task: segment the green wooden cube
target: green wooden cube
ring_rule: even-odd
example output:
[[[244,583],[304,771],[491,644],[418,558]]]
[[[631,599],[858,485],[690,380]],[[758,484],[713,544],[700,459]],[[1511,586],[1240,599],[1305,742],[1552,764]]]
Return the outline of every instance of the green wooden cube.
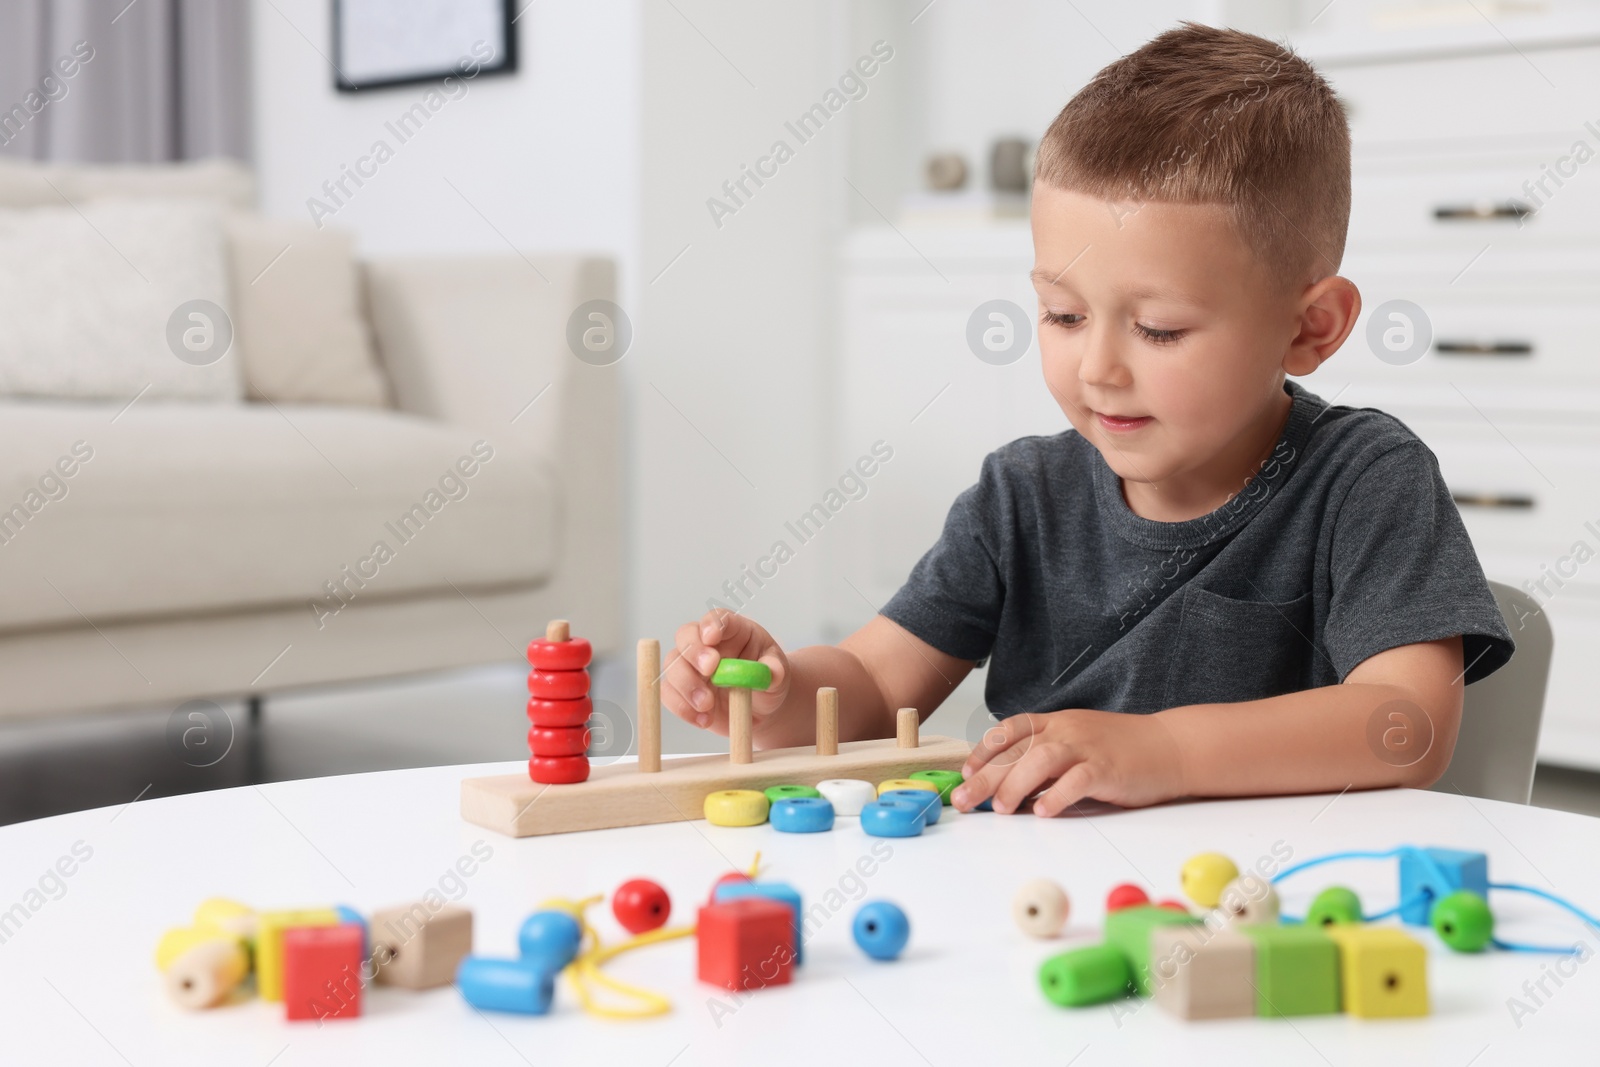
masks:
[[[1183,924],[1199,924],[1201,920],[1192,915],[1173,908],[1141,905],[1116,909],[1108,913],[1105,922],[1106,942],[1119,948],[1128,958],[1137,994],[1149,997],[1153,988],[1150,969],[1152,932],[1159,926]]]
[[[1241,924],[1236,929],[1256,942],[1256,975],[1257,1015],[1268,1017],[1337,1013],[1341,1010],[1339,950],[1336,944],[1320,927],[1303,925]]]

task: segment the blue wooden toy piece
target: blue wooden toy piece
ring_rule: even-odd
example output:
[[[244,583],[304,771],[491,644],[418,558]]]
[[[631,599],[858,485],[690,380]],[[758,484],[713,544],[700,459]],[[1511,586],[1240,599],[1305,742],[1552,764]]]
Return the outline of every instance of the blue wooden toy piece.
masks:
[[[463,959],[457,969],[456,983],[466,1002],[481,1010],[534,1015],[548,1014],[553,998],[556,973],[529,959],[497,959],[469,955]]]
[[[1399,879],[1400,919],[1408,925],[1428,926],[1433,904],[1459,890],[1469,890],[1486,899],[1489,893],[1486,853],[1435,848],[1419,848],[1402,850],[1399,859]]]
[[[877,960],[893,960],[899,956],[908,942],[910,931],[908,919],[902,909],[888,901],[872,901],[864,904],[858,911],[853,921],[852,934],[858,946],[870,957]]]
[[[831,830],[834,824],[835,812],[833,804],[827,798],[815,797],[787,797],[773,802],[769,812],[769,821],[775,830],[788,833],[811,833]]]
[[[803,963],[803,915],[801,895],[794,887],[785,882],[769,881],[723,882],[714,889],[713,902],[718,903],[726,901],[756,897],[770,899],[789,906],[794,916],[794,961],[796,965]]]
[[[355,908],[347,905],[335,905],[333,909],[339,918],[341,923],[359,926],[362,932],[362,953],[363,959],[370,957],[371,952],[369,940],[369,932],[368,923]]]
[[[526,919],[519,930],[519,948],[523,960],[553,974],[563,969],[576,957],[581,939],[581,928],[575,916],[562,909],[546,909],[535,912]]]
[[[881,797],[877,800],[864,806],[860,815],[860,822],[863,830],[871,836],[898,838],[919,836],[927,825],[923,806],[896,799]],[[937,800],[937,794],[929,793]]]
[[[925,825],[930,826],[936,824],[942,815],[942,803],[939,793],[916,789],[897,789],[886,791],[879,795],[879,800],[903,800],[922,810],[925,817]]]

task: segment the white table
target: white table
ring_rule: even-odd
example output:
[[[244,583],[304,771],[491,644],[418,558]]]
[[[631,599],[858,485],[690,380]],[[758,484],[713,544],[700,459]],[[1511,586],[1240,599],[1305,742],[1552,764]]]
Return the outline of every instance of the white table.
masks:
[[[1056,820],[951,812],[922,838],[882,842],[845,819],[828,835],[781,835],[767,827],[730,830],[696,822],[511,841],[459,820],[457,785],[466,774],[508,773],[519,763],[384,772],[250,787],[133,803],[0,828],[0,910],[19,902],[30,912],[0,945],[0,1063],[267,1065],[405,1063],[480,1065],[590,1062],[645,1067],[772,1064],[1195,1063],[1531,1063],[1536,1055],[1591,1057],[1600,997],[1600,964],[1588,961],[1518,1024],[1507,1005],[1553,958],[1522,954],[1455,955],[1422,931],[1430,950],[1431,1018],[1381,1022],[1340,1016],[1185,1023],[1146,1003],[1064,1011],[1043,1000],[1034,976],[1046,956],[1097,939],[1103,896],[1114,883],[1133,879],[1173,896],[1181,862],[1196,851],[1218,849],[1248,867],[1282,841],[1298,860],[1337,850],[1429,845],[1487,850],[1492,879],[1543,885],[1593,910],[1600,907],[1600,819],[1415,790],[1195,804]],[[670,995],[677,1008],[660,1019],[615,1024],[582,1015],[564,982],[550,1017],[480,1016],[451,987],[423,993],[369,987],[363,1018],[323,1025],[284,1022],[281,1005],[256,1001],[194,1014],[167,1003],[150,957],[163,928],[183,923],[201,898],[224,894],[264,908],[346,902],[366,913],[442,887],[475,911],[477,952],[512,955],[518,923],[541,898],[606,892],[641,874],[659,880],[674,898],[674,925],[691,917],[716,876],[762,852],[765,874],[794,883],[811,904],[832,888],[856,892],[851,872],[875,842],[892,850],[857,893],[901,903],[913,922],[912,945],[899,963],[874,963],[854,948],[851,901],[815,931],[794,984],[753,994],[731,1014],[712,1012],[733,999],[696,981],[690,940],[642,949],[611,964],[618,975]],[[1061,881],[1075,902],[1067,939],[1030,942],[1010,922],[1009,900],[1023,880],[1042,875]],[[1373,909],[1396,900],[1394,864],[1350,863],[1295,876],[1283,885],[1286,912],[1301,913],[1314,891],[1335,882],[1353,886]],[[1600,947],[1600,935],[1530,898],[1495,897],[1506,937]],[[74,847],[90,854],[51,896],[24,897]],[[453,865],[481,840],[493,855],[456,889]],[[608,938],[620,933],[607,911],[593,910]]]

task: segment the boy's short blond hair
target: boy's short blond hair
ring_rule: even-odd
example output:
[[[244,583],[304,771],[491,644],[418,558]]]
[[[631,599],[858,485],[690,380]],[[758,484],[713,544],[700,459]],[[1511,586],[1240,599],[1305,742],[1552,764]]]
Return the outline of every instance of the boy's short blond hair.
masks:
[[[1058,113],[1038,147],[1035,181],[1117,202],[1215,203],[1230,208],[1241,237],[1276,277],[1292,285],[1308,284],[1336,272],[1342,258],[1350,211],[1350,136],[1347,116],[1330,86],[1312,66],[1284,46],[1255,35],[1186,22],[1106,66]]]

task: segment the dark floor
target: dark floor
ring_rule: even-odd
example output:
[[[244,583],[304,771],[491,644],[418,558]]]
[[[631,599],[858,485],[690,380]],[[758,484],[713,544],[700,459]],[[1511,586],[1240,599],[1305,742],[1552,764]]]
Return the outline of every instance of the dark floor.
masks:
[[[525,758],[524,668],[510,665],[277,697],[267,702],[258,735],[252,732],[242,703],[185,705],[180,709],[71,717],[63,721],[0,723],[0,824],[88,808],[228,786],[396,768]],[[1541,765],[1533,790],[1534,805],[1600,816],[1600,774]],[[963,734],[964,708],[981,706],[981,687],[964,687],[924,726],[927,733]],[[600,663],[593,668],[595,696],[632,701],[623,691],[632,684],[631,672]],[[707,737],[670,719],[663,725],[666,751],[705,750]]]

